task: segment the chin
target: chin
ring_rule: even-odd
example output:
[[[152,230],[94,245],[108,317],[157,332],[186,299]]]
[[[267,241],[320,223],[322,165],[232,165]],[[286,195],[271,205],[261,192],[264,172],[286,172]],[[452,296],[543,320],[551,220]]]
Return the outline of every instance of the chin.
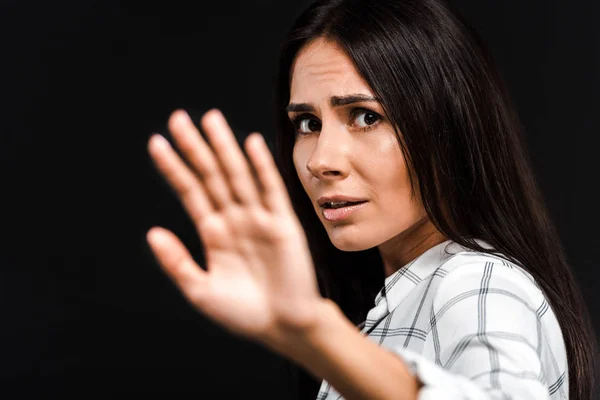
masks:
[[[334,232],[328,231],[328,235],[330,240],[334,246],[338,249],[342,251],[351,252],[361,251],[369,249],[378,245],[380,243],[372,240],[374,239],[369,240],[363,235],[358,234],[350,232],[340,232],[338,231]]]

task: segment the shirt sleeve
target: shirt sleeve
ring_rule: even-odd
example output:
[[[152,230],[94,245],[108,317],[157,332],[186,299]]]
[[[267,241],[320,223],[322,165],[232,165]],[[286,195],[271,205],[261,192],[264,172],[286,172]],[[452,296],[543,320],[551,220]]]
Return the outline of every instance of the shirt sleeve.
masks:
[[[528,277],[514,267],[492,262],[461,265],[450,270],[437,287],[430,311],[430,328],[425,341],[423,352],[419,354],[406,348],[396,347],[391,349],[403,359],[413,373],[423,384],[417,400],[448,400],[452,399],[483,400],[530,400],[559,399],[558,395],[550,396],[562,384],[562,394],[567,386],[566,369],[566,358],[557,363],[551,348],[564,350],[561,332],[548,332],[548,327],[560,330],[555,318],[542,293]],[[560,384],[548,380],[560,375],[561,367],[563,372]],[[556,324],[542,324],[542,316]],[[550,346],[548,339],[555,341],[554,345]]]

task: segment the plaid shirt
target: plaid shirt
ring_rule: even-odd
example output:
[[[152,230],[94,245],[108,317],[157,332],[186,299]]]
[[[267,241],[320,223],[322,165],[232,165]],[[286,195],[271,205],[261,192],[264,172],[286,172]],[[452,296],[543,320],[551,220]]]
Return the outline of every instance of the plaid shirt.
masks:
[[[385,348],[397,354],[424,384],[417,400],[447,400],[451,399],[484,400],[498,399],[505,400],[560,400],[568,398],[568,376],[566,350],[561,330],[555,315],[537,284],[529,273],[503,258],[472,251],[449,240],[431,248],[386,279],[385,285],[375,299],[375,307],[370,310],[362,327],[362,333]],[[323,380],[316,400],[343,399],[328,382]],[[483,247],[490,248],[484,241],[478,241]]]

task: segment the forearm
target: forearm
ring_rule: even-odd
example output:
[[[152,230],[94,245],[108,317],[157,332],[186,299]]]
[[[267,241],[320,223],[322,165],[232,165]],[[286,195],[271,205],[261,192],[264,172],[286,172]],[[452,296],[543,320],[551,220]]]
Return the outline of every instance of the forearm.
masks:
[[[419,384],[399,357],[379,346],[362,335],[333,302],[326,300],[321,313],[321,323],[301,338],[287,351],[287,356],[311,372],[315,377],[327,380],[347,400],[383,400],[387,399],[402,400],[410,400],[417,399]]]

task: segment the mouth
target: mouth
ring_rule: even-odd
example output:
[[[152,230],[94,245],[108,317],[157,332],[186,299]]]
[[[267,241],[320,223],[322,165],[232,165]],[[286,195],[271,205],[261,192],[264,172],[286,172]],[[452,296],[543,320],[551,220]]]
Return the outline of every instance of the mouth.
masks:
[[[321,207],[325,209],[337,209],[352,206],[357,204],[361,204],[367,202],[365,201],[329,201],[322,204]]]
[[[337,202],[326,202],[321,205],[321,211],[324,218],[329,221],[339,221],[344,219],[348,217],[356,211],[364,207],[367,203],[367,201],[339,201]]]

